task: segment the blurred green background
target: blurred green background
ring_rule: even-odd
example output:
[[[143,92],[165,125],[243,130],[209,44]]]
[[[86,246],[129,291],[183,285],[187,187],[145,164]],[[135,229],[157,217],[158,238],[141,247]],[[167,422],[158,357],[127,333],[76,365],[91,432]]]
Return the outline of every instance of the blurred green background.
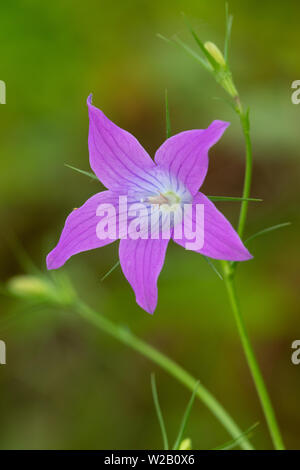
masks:
[[[212,119],[230,120],[232,124],[220,142],[211,150],[210,169],[202,191],[209,195],[241,195],[244,165],[243,139],[237,118],[226,104],[211,98],[225,95],[210,76],[180,50],[161,41],[155,34],[176,35],[193,45],[180,13],[184,11],[203,40],[212,40],[222,47],[224,30],[224,2],[220,0],[204,1],[122,1],[17,1],[0,3],[1,78],[7,85],[7,105],[0,105],[1,133],[0,193],[1,227],[1,282],[23,272],[9,243],[14,232],[36,264],[45,271],[45,256],[56,243],[66,216],[100,188],[98,183],[65,167],[66,163],[89,171],[87,142],[88,124],[86,98],[93,91],[95,104],[120,126],[132,132],[152,155],[165,138],[164,91],[168,89],[173,132],[206,127]],[[300,450],[300,368],[291,363],[291,343],[300,336],[299,303],[299,117],[300,107],[291,103],[291,82],[300,78],[299,51],[299,2],[261,1],[244,2],[231,0],[230,7],[234,20],[230,57],[236,83],[244,103],[250,105],[255,164],[252,197],[263,197],[264,202],[250,206],[247,235],[274,224],[290,221],[292,226],[256,239],[249,246],[255,259],[240,266],[237,280],[244,316],[275,407],[286,445]],[[0,338],[7,344],[7,364],[0,366],[0,448],[59,448],[140,449],[161,448],[162,442],[151,396],[150,373],[155,370],[161,404],[170,436],[174,440],[189,393],[172,378],[132,351],[83,322],[77,315],[52,309],[34,309],[3,295],[0,299]],[[209,388],[244,429],[259,421],[253,440],[255,447],[269,449],[271,445],[258,400],[245,361],[223,284],[199,255],[170,244],[159,282],[159,304],[153,317],[136,306],[132,290],[118,268],[101,284],[100,279],[117,260],[119,245],[115,243],[102,249],[81,254],[71,259],[63,269],[71,278],[80,296],[105,316],[124,325],[180,363]],[[206,408],[196,400],[186,434],[192,438],[194,449],[212,448],[228,440],[229,436]],[[237,220],[239,204],[223,203],[218,206],[234,224]]]

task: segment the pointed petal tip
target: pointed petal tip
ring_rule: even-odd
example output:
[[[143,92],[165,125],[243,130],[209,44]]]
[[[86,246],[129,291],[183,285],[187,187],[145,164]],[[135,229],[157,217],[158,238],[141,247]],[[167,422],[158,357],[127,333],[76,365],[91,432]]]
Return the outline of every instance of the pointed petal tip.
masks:
[[[149,170],[155,169],[155,164],[149,155],[133,135],[118,126],[105,115],[102,110],[92,104],[92,93],[87,97],[87,103],[89,119],[89,132],[88,137],[89,159],[91,168],[100,181],[109,189],[114,189],[119,188],[122,183],[124,188],[132,185],[140,187],[146,180],[152,191],[154,183],[145,173]]]
[[[202,234],[202,239],[203,243],[202,248],[186,246],[191,241],[184,237],[179,238],[173,237],[174,241],[186,249],[190,249],[208,257],[214,259],[236,262],[246,261],[254,258],[230,223],[216,207],[204,194],[199,192],[194,196],[193,203],[193,207],[198,204],[204,206],[203,218],[197,222],[195,209],[193,211],[191,219]]]
[[[47,270],[52,270],[60,268],[63,264],[63,263],[61,264],[57,263],[57,262],[54,251],[55,251],[55,248],[47,255],[46,260],[46,264]]]
[[[218,123],[220,123],[220,127],[221,126],[226,128],[229,127],[231,123],[228,121],[216,120],[213,122]]]
[[[254,258],[254,257],[246,248],[246,254],[245,252],[244,259],[241,261],[248,261]]]
[[[227,121],[218,120],[214,120],[208,127],[208,129],[211,128],[216,132],[221,132],[221,135],[218,137],[220,138],[221,136],[230,125],[231,123]]]
[[[88,96],[87,101],[87,105],[89,105],[87,106],[92,105],[92,101],[93,95],[91,92]]]
[[[46,267],[48,271],[55,269],[53,266],[52,261],[51,263],[51,259],[49,259],[49,254],[46,259]]]
[[[230,251],[226,257],[222,258],[223,259],[227,261],[234,262],[241,262],[248,261],[254,258],[253,257],[253,256],[248,250],[243,243],[241,239],[239,239],[239,246],[232,246]]]
[[[147,313],[151,315],[153,315],[156,309],[156,304],[154,307],[150,307],[146,305],[144,305],[141,303],[136,299],[136,301],[140,308],[146,312]]]
[[[165,255],[169,240],[152,240],[151,238],[134,240],[129,239],[121,239],[119,247],[119,254],[121,267],[124,275],[131,286],[135,294],[136,303],[149,314],[153,314],[157,306],[158,296],[157,281],[165,260]]]
[[[46,266],[47,270],[51,270],[52,269],[51,256],[51,252],[49,253],[48,254],[46,258]]]
[[[145,298],[144,298],[139,295],[139,293],[135,293],[135,299],[138,306],[147,313],[151,315],[153,315],[155,311],[157,306],[158,299],[156,296],[156,301],[155,299],[153,303],[153,299]]]
[[[236,262],[241,262],[248,261],[254,258],[253,257],[253,256],[243,244],[242,245],[239,250],[235,250],[235,253],[228,257],[227,261]],[[243,243],[242,240],[241,243]]]

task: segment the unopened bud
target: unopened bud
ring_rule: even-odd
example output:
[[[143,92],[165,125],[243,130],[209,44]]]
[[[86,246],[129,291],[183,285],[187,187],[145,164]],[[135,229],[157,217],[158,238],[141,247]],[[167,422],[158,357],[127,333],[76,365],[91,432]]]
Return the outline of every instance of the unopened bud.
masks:
[[[184,439],[181,443],[179,447],[179,450],[191,450],[192,448],[192,443],[190,438],[185,438],[187,439]]]
[[[212,42],[209,41],[204,44],[204,46],[205,48],[217,63],[223,67],[226,67],[226,63],[223,55],[219,48]]]
[[[37,276],[29,275],[19,275],[10,279],[7,283],[7,289],[14,296],[29,300],[38,300],[43,302],[59,304],[62,305],[69,304],[73,297],[73,293],[66,283],[53,282],[49,279]]]
[[[40,297],[44,297],[48,295],[50,287],[48,283],[44,281],[40,278],[35,276],[25,275],[20,275],[14,277],[9,280],[7,286],[10,292],[15,295],[20,296],[36,297],[36,296]]]

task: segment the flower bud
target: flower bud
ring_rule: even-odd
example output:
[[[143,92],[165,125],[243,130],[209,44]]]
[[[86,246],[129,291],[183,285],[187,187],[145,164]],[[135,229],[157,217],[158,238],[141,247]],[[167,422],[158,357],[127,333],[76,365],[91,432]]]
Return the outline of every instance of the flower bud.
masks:
[[[55,283],[46,278],[30,275],[19,275],[10,279],[6,285],[9,292],[14,296],[28,300],[36,300],[44,302],[65,305],[69,304],[72,299],[73,295],[68,286],[62,283],[56,282]]]
[[[187,438],[185,439],[180,443],[179,450],[191,450],[192,448],[192,443],[190,438]]]
[[[212,42],[206,42],[204,45],[205,48],[210,55],[218,66],[219,67],[215,66],[213,72],[218,83],[220,83],[223,88],[237,101],[238,99],[238,93],[234,84],[230,70],[226,63],[223,55],[219,48]]]
[[[226,67],[226,63],[223,55],[219,48],[213,43],[209,41],[204,44],[205,49],[208,51],[208,52],[219,65],[223,67]]]
[[[25,275],[19,275],[12,278],[8,281],[7,287],[11,293],[18,296],[41,297],[47,296],[49,292],[49,287],[48,283],[44,281],[40,278],[35,276]]]

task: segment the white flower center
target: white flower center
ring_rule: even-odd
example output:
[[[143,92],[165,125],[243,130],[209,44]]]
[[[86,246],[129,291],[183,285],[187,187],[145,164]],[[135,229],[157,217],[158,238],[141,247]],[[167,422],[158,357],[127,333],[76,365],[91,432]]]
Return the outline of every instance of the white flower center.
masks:
[[[148,201],[152,204],[158,204],[159,206],[163,205],[167,205],[171,207],[171,206],[179,204],[181,202],[181,198],[173,191],[172,192],[171,190],[164,193],[160,193],[157,195],[148,197]]]

